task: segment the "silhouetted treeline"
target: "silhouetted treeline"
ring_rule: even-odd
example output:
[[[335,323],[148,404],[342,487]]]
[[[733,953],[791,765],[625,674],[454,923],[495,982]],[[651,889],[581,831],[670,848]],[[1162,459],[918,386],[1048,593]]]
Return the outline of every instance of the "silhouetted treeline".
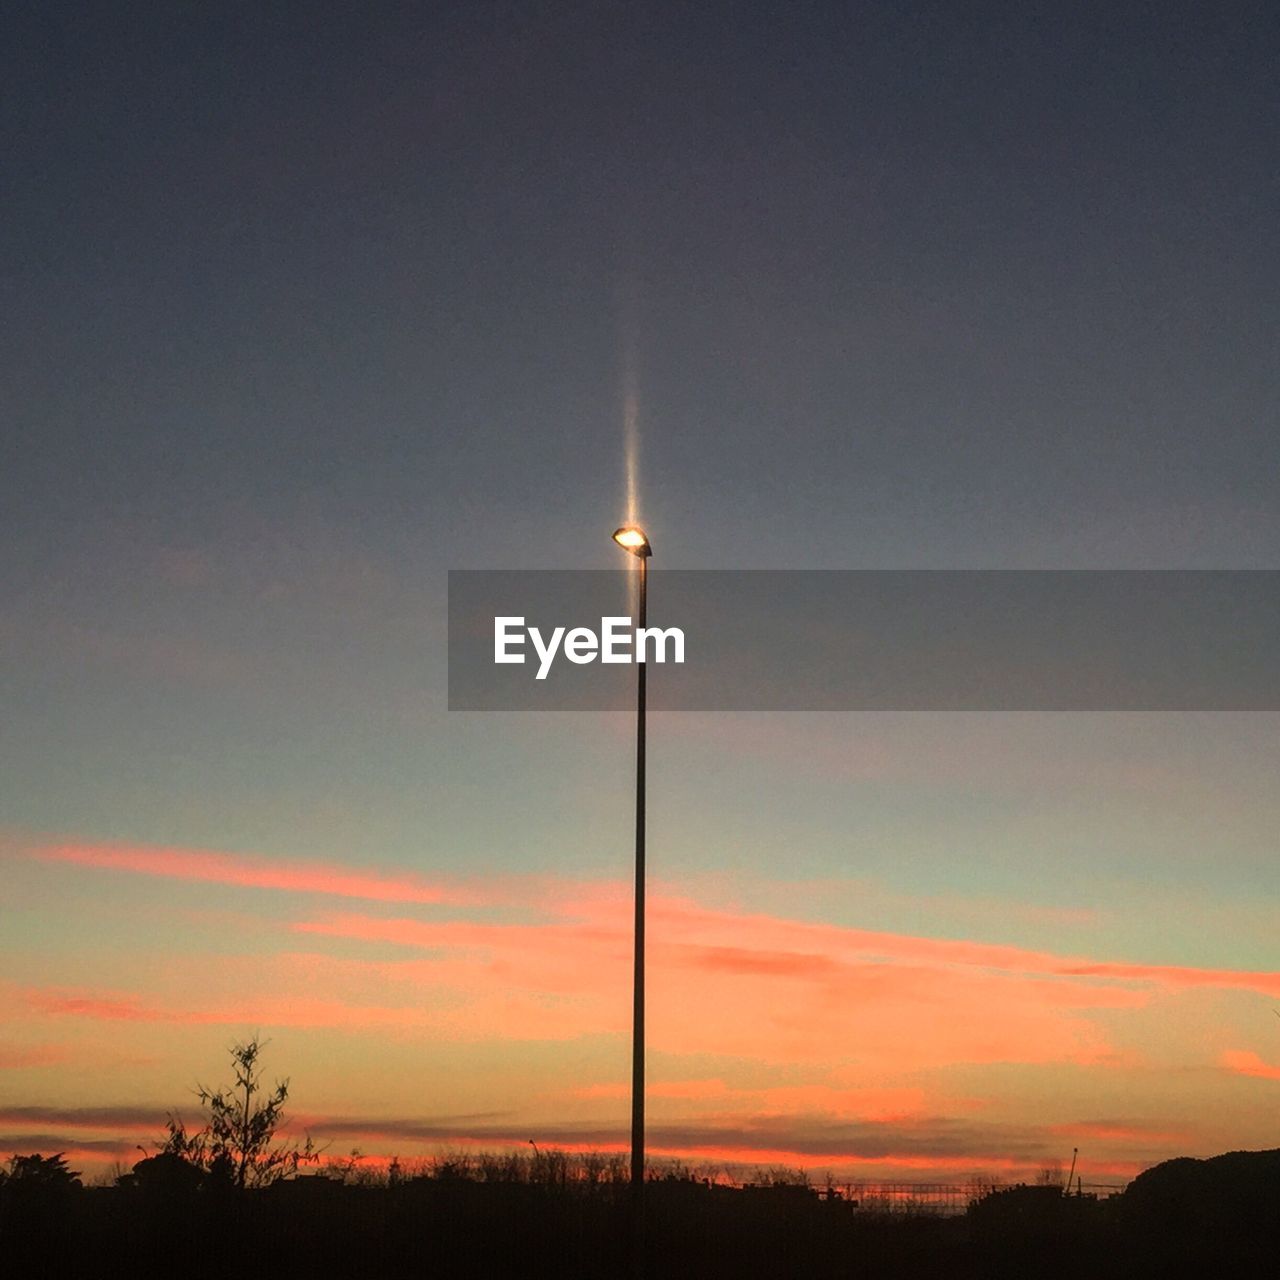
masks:
[[[553,1152],[530,1157],[436,1163],[430,1171],[411,1176],[396,1165],[389,1176],[361,1175],[354,1162],[343,1177],[311,1174],[254,1189],[239,1187],[169,1153],[143,1160],[114,1186],[85,1188],[60,1157],[15,1157],[0,1181],[0,1257],[15,1277],[127,1274],[240,1279],[293,1276],[621,1278],[628,1275],[630,1196],[615,1164],[597,1157],[594,1164]],[[656,1178],[646,1186],[647,1274],[658,1277],[862,1277],[997,1280],[1003,1277],[1269,1277],[1280,1272],[1280,1150],[1165,1162],[1138,1177],[1123,1195],[1104,1200],[1065,1194],[1059,1186],[1021,1186],[990,1192],[957,1219],[882,1215],[801,1183],[734,1188],[679,1174]]]

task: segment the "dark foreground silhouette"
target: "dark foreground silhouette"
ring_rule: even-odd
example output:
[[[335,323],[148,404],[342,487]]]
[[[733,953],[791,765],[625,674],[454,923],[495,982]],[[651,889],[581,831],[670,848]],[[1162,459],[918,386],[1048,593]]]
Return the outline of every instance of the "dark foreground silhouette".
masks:
[[[143,1159],[117,1186],[84,1188],[59,1157],[16,1157],[0,1185],[0,1256],[14,1277],[127,1274],[183,1277],[478,1276],[623,1277],[629,1275],[629,1200],[625,1183],[554,1176],[530,1181],[528,1163],[482,1181],[442,1165],[430,1176],[393,1178],[376,1186],[311,1175],[244,1190],[171,1154]],[[885,1217],[801,1185],[726,1188],[688,1177],[661,1178],[647,1184],[646,1273],[652,1277],[973,1277],[1268,1277],[1280,1273],[1280,1149],[1165,1162],[1139,1176],[1123,1195],[1104,1200],[1064,1194],[1057,1186],[1019,1186],[989,1193],[959,1218]]]

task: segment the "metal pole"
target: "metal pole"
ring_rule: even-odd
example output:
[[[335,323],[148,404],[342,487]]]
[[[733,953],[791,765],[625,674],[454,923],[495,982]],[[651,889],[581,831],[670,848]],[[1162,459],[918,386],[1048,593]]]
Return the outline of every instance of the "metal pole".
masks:
[[[645,1095],[645,884],[646,718],[646,665],[637,647],[636,816],[635,837],[633,1052],[630,1180],[634,1203],[637,1262],[643,1239],[643,1214]],[[638,628],[647,626],[647,554],[639,556]]]

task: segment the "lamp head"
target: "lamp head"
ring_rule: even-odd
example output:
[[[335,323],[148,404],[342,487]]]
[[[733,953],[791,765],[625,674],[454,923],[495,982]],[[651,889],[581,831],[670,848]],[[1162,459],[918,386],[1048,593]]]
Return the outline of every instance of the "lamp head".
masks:
[[[651,555],[652,551],[648,538],[642,529],[632,524],[618,528],[612,535],[614,541],[630,554],[643,558]]]

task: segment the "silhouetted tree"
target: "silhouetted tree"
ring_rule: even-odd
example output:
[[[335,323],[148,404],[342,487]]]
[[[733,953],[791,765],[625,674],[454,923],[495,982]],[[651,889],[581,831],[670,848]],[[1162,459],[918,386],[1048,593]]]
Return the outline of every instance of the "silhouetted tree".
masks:
[[[264,1084],[259,1060],[264,1046],[256,1036],[231,1048],[235,1084],[214,1090],[201,1085],[195,1091],[210,1115],[203,1129],[189,1136],[181,1120],[172,1114],[167,1121],[169,1133],[159,1153],[177,1157],[203,1170],[209,1179],[239,1188],[266,1186],[296,1171],[299,1165],[319,1158],[309,1134],[302,1143],[275,1144],[275,1136],[284,1119],[284,1107],[289,1095],[289,1080],[278,1081],[270,1091]]]
[[[135,1164],[132,1171],[116,1177],[116,1184],[122,1187],[137,1190],[151,1197],[176,1198],[197,1192],[204,1180],[204,1170],[196,1163],[172,1151],[163,1151],[158,1154],[142,1159]]]
[[[10,1227],[16,1222],[23,1222],[29,1228],[50,1228],[65,1216],[69,1206],[83,1191],[79,1173],[68,1168],[64,1154],[46,1156],[38,1154],[24,1155],[14,1154],[0,1172],[0,1240],[4,1240]]]
[[[53,1156],[34,1154],[24,1156],[15,1154],[9,1159],[7,1168],[0,1171],[0,1187],[11,1193],[31,1191],[37,1193],[59,1193],[81,1187],[80,1174],[67,1166],[65,1155],[61,1153]]]

